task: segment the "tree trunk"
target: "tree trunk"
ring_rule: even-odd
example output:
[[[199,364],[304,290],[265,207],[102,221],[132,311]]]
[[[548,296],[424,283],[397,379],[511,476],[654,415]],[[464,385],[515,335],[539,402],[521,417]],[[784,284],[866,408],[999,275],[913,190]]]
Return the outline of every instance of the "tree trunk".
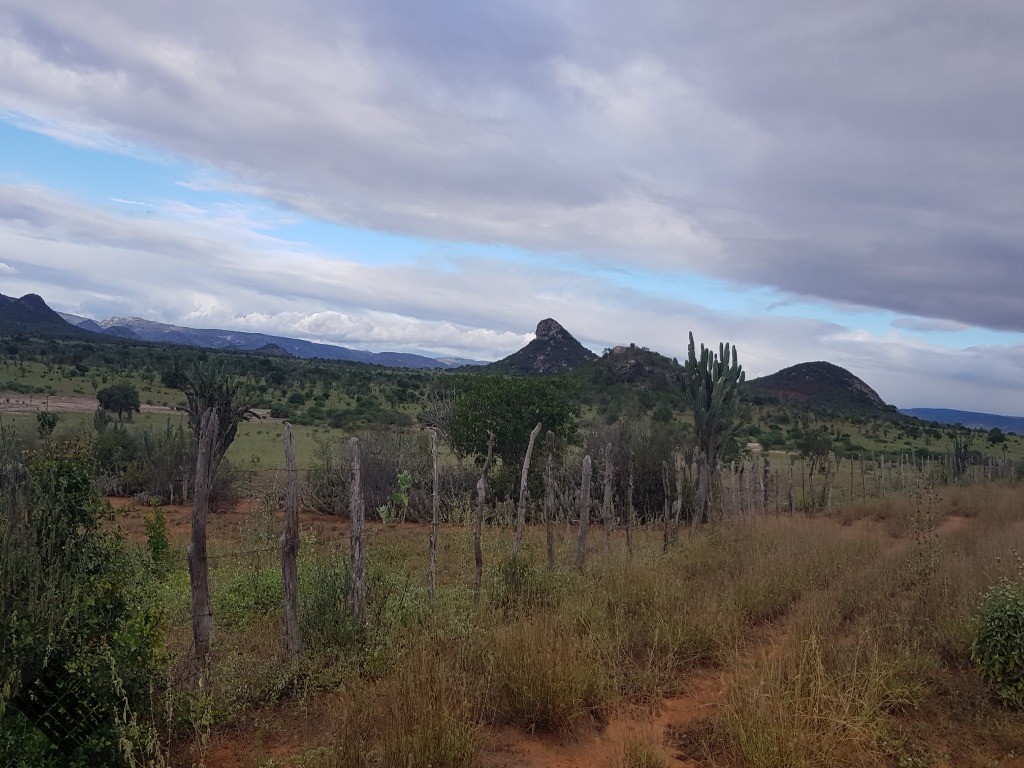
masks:
[[[511,555],[514,559],[518,553],[525,524],[528,484],[528,473],[535,441],[543,425],[539,421],[530,434],[528,445],[522,468],[516,526]]]
[[[299,533],[299,496],[298,477],[294,446],[294,439],[291,425],[286,423],[284,429],[284,445],[288,483],[284,511],[285,515],[284,530],[280,539],[286,653],[291,663],[297,663],[301,654],[299,619],[297,573],[297,556],[300,544]]]
[[[698,483],[695,495],[693,512],[691,526],[695,529],[703,520],[706,507],[705,503],[708,492],[708,476],[707,457],[702,451],[698,457]]]
[[[549,569],[554,569],[555,559],[554,526],[555,506],[554,450],[554,435],[553,431],[548,431],[546,438],[548,450],[544,473],[545,495],[545,517],[548,564]]]
[[[474,590],[474,606],[479,604],[482,579],[483,561],[481,539],[481,530],[485,503],[488,473],[492,458],[493,446],[495,437],[494,433],[489,431],[488,436],[487,454],[484,466],[477,484],[477,507],[474,522],[474,545],[475,567]]]
[[[367,615],[366,557],[365,540],[365,510],[361,490],[361,470],[358,438],[352,437],[349,442],[351,466],[350,501],[350,571],[353,619],[358,624],[365,622]]]
[[[196,680],[200,685],[205,678],[209,659],[212,627],[212,616],[208,576],[207,543],[206,530],[214,472],[212,463],[213,455],[213,446],[219,427],[217,410],[209,407],[202,416],[196,466],[194,499],[191,526],[191,540],[188,550],[188,557],[191,593]]]
[[[439,518],[439,485],[438,462],[438,437],[436,429],[431,429],[430,433],[431,439],[432,473],[432,512],[429,545],[428,590],[428,600],[430,608],[433,609],[434,602],[436,571],[436,555]]]
[[[610,551],[610,545],[612,528],[613,498],[613,476],[612,453],[612,445],[610,442],[606,444],[604,460],[604,482],[603,515],[604,531],[605,535],[604,546],[606,554]]]
[[[581,572],[584,570],[587,550],[587,532],[590,514],[591,492],[591,483],[592,463],[591,458],[588,454],[583,460],[582,471],[582,480],[579,523],[579,531],[577,543],[577,552],[576,565]]]

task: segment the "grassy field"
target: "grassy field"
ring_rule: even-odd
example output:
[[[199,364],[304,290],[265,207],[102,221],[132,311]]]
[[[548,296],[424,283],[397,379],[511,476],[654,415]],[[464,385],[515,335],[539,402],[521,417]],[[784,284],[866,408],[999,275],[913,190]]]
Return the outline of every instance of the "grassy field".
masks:
[[[511,529],[487,525],[484,540],[485,576],[481,603],[473,605],[471,531],[464,526],[445,526],[440,538],[437,597],[431,609],[426,589],[427,527],[372,525],[369,537],[370,621],[360,628],[347,616],[347,529],[339,518],[304,513],[299,569],[304,655],[295,667],[283,660],[277,503],[255,500],[211,521],[211,553],[214,621],[212,685],[196,692],[183,685],[191,635],[184,546],[188,510],[166,510],[174,557],[156,598],[164,606],[169,673],[161,707],[168,758],[173,765],[242,766],[622,766],[1022,766],[1024,714],[1000,707],[969,662],[975,615],[983,592],[1002,578],[1024,580],[1024,488],[991,483],[848,505],[831,516],[759,519],[748,524],[721,524],[682,534],[678,542],[663,551],[660,530],[639,530],[632,557],[619,530],[606,547],[600,527],[592,530],[585,572],[572,568],[576,530],[558,524],[556,566],[547,569],[543,529],[528,529],[524,557],[510,562]],[[142,510],[129,507],[119,514],[119,524],[132,539],[143,543]]]

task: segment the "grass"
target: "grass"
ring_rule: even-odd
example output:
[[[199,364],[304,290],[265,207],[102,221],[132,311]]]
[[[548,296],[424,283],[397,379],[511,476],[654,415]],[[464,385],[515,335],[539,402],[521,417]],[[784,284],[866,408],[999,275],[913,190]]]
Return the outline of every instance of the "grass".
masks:
[[[167,616],[166,644],[172,671],[168,696],[174,761],[196,760],[211,736],[231,734],[244,723],[295,739],[295,765],[468,766],[479,764],[489,729],[501,726],[565,736],[595,728],[636,707],[649,707],[710,675],[724,680],[718,705],[705,708],[709,718],[687,738],[687,749],[711,766],[903,765],[991,765],[1024,747],[1024,715],[1001,708],[969,665],[972,622],[982,592],[1003,577],[1017,577],[1013,550],[1024,551],[1024,490],[1013,486],[983,485],[847,507],[833,517],[758,520],[756,524],[719,525],[683,534],[679,543],[663,553],[660,531],[639,530],[632,559],[618,534],[608,555],[595,540],[585,574],[574,570],[575,531],[558,525],[556,569],[547,570],[543,529],[528,529],[520,560],[507,560],[512,530],[496,525],[485,530],[485,600],[475,609],[472,596],[472,543],[468,527],[445,527],[440,538],[436,606],[429,610],[425,586],[427,528],[370,526],[370,620],[363,628],[352,624],[347,611],[347,542],[305,530],[299,572],[304,659],[294,668],[283,659],[275,521],[256,505],[210,542],[215,631],[212,685],[198,695],[182,684],[172,670],[185,668],[191,638],[187,575],[180,549],[158,595]],[[626,743],[611,765],[664,766],[665,753],[657,743]],[[249,765],[274,764],[259,738],[247,739]],[[307,716],[282,724],[286,712],[306,712],[318,725],[306,725]]]

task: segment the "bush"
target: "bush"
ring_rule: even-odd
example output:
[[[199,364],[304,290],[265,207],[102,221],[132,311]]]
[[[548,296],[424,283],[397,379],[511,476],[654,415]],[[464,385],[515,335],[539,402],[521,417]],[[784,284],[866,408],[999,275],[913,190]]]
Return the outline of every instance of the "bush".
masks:
[[[972,645],[971,657],[982,678],[994,691],[997,697],[1006,705],[1024,709],[1024,585],[1004,580],[984,594],[979,615],[976,635]]]
[[[133,746],[125,742],[125,725],[147,704],[152,681],[159,671],[160,615],[152,604],[147,571],[138,550],[127,546],[122,537],[109,529],[110,506],[93,492],[92,448],[84,441],[51,441],[28,459],[18,497],[25,499],[24,509],[0,510],[0,727],[0,765],[117,765]],[[51,726],[55,744],[45,739],[36,725]],[[60,741],[71,758],[62,758],[54,746]]]

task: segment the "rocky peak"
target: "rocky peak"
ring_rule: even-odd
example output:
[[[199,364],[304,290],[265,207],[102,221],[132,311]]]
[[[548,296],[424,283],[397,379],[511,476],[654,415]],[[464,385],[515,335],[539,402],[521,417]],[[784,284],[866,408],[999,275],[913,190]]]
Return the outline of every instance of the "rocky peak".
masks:
[[[536,329],[536,339],[544,341],[559,338],[568,335],[564,328],[555,320],[550,317],[539,322]]]

